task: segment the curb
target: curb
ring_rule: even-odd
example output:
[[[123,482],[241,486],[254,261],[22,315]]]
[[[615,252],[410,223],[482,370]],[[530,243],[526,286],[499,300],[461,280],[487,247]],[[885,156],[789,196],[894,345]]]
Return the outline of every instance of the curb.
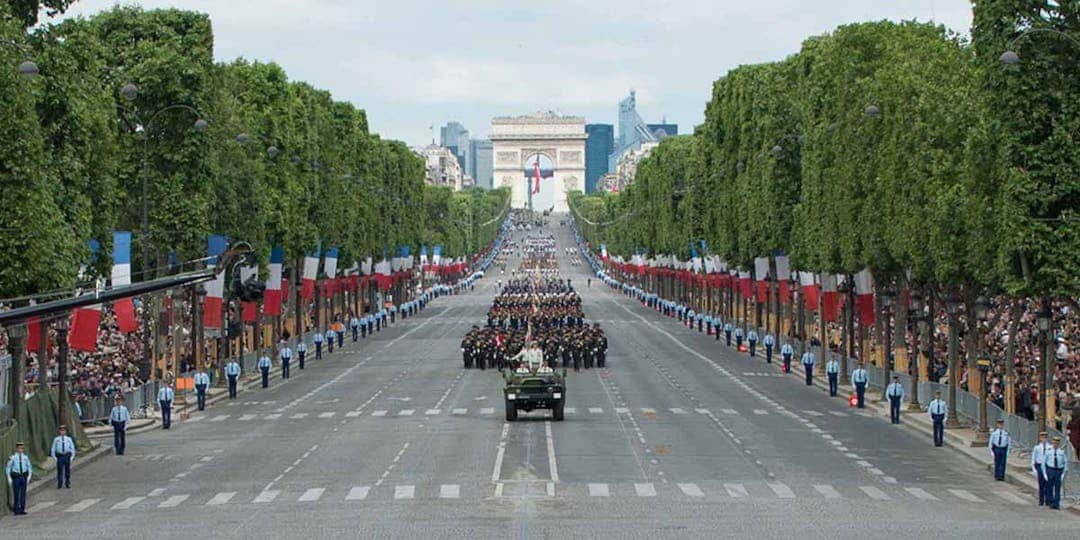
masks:
[[[72,473],[86,466],[112,451],[112,447],[103,444],[95,443],[99,445],[85,455],[77,456],[76,461],[71,465]],[[46,484],[51,485],[51,481],[54,480],[53,475],[42,474],[40,480],[31,483],[27,488],[28,494],[41,490]],[[50,466],[42,468],[47,473],[55,473],[55,461],[51,460],[47,462]]]
[[[151,417],[139,419],[142,422],[135,426],[136,420],[131,421],[133,426],[126,431],[128,435],[141,433],[152,429],[160,425],[159,421]],[[103,431],[99,433],[87,434],[88,437],[95,440],[100,439],[104,439],[106,440],[112,437],[112,429],[110,425],[107,431]]]

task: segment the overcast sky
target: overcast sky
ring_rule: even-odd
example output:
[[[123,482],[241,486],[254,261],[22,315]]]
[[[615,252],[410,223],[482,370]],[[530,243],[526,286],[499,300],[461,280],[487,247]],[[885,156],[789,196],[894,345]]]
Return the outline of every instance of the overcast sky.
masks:
[[[651,124],[665,116],[685,133],[702,120],[712,81],[736,65],[780,59],[797,51],[806,37],[827,32],[841,24],[881,19],[935,21],[966,35],[972,20],[969,0],[453,0],[147,0],[137,3],[146,8],[175,7],[209,13],[214,27],[216,59],[228,61],[237,57],[278,62],[294,80],[305,80],[367,110],[371,128],[385,137],[405,140],[412,145],[429,142],[440,126],[450,120],[461,121],[477,138],[489,135],[491,116],[526,113],[542,109],[583,116],[591,123],[616,123],[618,101],[632,88],[637,90],[639,113]],[[116,4],[116,0],[79,0],[70,13],[87,16]]]

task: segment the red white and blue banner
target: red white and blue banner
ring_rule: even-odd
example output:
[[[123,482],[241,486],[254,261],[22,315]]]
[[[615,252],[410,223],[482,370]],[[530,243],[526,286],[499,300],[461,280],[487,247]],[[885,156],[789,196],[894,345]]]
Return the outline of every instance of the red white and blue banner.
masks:
[[[301,296],[306,300],[311,300],[314,296],[316,280],[317,280],[319,260],[321,249],[317,249],[307,254],[304,259],[302,274],[301,291]]]
[[[856,296],[856,306],[858,313],[860,324],[863,326],[872,326],[875,322],[875,317],[873,296],[874,286],[873,277],[868,267],[854,276],[854,281]]]
[[[131,251],[132,233],[128,231],[114,231],[113,236],[113,265],[111,275],[111,288],[124,287],[131,285]],[[120,332],[129,333],[136,331],[138,327],[132,298],[128,297],[115,301],[113,307]]]
[[[282,313],[283,290],[282,269],[284,258],[284,250],[282,246],[274,246],[271,251],[269,265],[269,273],[264,294],[263,307],[263,314],[270,316],[280,316]]]
[[[327,250],[323,266],[327,279],[322,289],[322,295],[327,298],[332,297],[335,292],[339,249],[334,247]]]
[[[222,328],[222,312],[225,277],[226,272],[222,271],[212,280],[206,283],[207,294],[205,300],[203,318],[204,328]],[[208,240],[208,259],[207,264],[209,268],[215,268],[219,263],[220,256],[225,252],[228,242],[227,237],[222,235],[211,235]]]

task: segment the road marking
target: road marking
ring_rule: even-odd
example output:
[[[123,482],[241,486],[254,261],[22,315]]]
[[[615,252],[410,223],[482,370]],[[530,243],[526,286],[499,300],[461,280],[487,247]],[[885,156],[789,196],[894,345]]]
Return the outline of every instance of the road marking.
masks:
[[[959,498],[967,501],[974,502],[985,502],[977,496],[966,490],[960,489],[949,489],[948,491]]]
[[[47,501],[38,503],[32,506],[27,509],[28,513],[33,513],[38,512],[53,506],[58,503],[55,501]]]
[[[678,486],[681,491],[688,496],[695,497],[704,497],[704,494],[700,488],[696,484],[692,483],[679,483]]]
[[[504,423],[501,433],[496,456],[495,463],[492,475],[492,482],[496,482],[500,479],[502,462],[504,458],[507,437],[510,426],[510,423]],[[497,491],[501,492],[501,488],[497,488]]]
[[[768,485],[772,491],[776,494],[778,498],[795,498],[794,492],[786,485],[782,483],[768,483]]]
[[[654,485],[651,483],[635,483],[635,491],[638,497],[653,497],[657,495]]]
[[[220,415],[210,419],[210,422],[220,422],[225,420],[229,418],[231,415],[225,414],[227,415]]]
[[[725,483],[724,485],[725,489],[730,497],[737,498],[744,498],[748,497],[748,492],[743,484],[735,484]]]
[[[601,414],[603,413],[603,409],[598,407],[589,407],[588,410],[591,414]]]
[[[575,407],[564,407],[564,413],[567,414],[576,414],[577,411]]]
[[[346,417],[353,418],[358,417],[362,415],[362,411],[350,411],[345,414]]]
[[[500,482],[496,484],[494,492],[494,497],[497,498],[501,498],[503,495],[503,490],[504,484]]]
[[[254,419],[257,416],[254,414],[244,414],[238,419],[241,421],[245,421]]]
[[[79,512],[83,511],[97,503],[102,499],[95,498],[91,498],[89,499],[85,499],[67,508],[64,512]]]
[[[330,412],[324,412],[319,414],[317,418],[332,418],[337,413],[332,411]]]
[[[447,498],[456,499],[460,497],[460,486],[456,484],[445,484],[440,486],[440,493],[439,497],[445,499]]]
[[[737,415],[738,413],[735,409],[726,408],[721,410],[724,414],[733,415]]]
[[[830,485],[813,485],[814,489],[824,497],[828,499],[836,499],[841,497],[840,493],[836,489]]]
[[[480,410],[480,414],[483,415],[487,415],[494,414],[494,408],[490,407],[486,407],[488,408],[483,408]]]
[[[711,414],[711,413],[708,409],[700,408],[696,408],[695,411],[696,412],[700,414],[707,415]]]
[[[175,495],[170,497],[158,505],[158,508],[170,508],[178,506],[182,503],[189,498],[189,495]]]
[[[427,415],[438,415],[441,413],[441,409],[429,409],[424,413]]]
[[[686,414],[685,410],[681,408],[670,408],[669,411],[673,414]]]
[[[871,486],[860,486],[859,489],[865,493],[865,494],[874,499],[883,501],[890,500],[890,497],[878,488]]]
[[[457,415],[463,415],[467,414],[467,409],[463,408],[457,408],[453,409],[452,414]]]
[[[872,474],[879,476],[884,476],[884,471],[878,468],[874,467],[868,469],[868,471]]]
[[[550,477],[553,482],[558,482],[559,478],[553,439],[551,423],[550,421],[545,421],[545,435],[546,443],[549,465]]]
[[[896,478],[889,476],[883,476],[882,479],[885,482],[891,484],[897,484],[898,482]]]
[[[223,492],[217,494],[206,503],[206,505],[220,505],[228,503],[236,494],[236,492]]]
[[[298,498],[298,502],[311,502],[318,501],[321,497],[325,490],[324,488],[312,488],[307,490]]]
[[[629,414],[629,409],[625,407],[616,407],[615,410],[616,414]]]
[[[293,419],[302,419],[307,417],[309,415],[306,413],[297,413],[292,415],[288,418]]]
[[[283,415],[279,413],[273,413],[275,414],[270,414],[264,417],[265,420],[274,420],[279,418]]]
[[[606,497],[610,496],[608,485],[605,483],[589,483],[588,488],[589,496],[596,497]]]
[[[376,417],[381,417],[386,416],[386,415],[388,411],[384,410],[377,410],[373,412],[371,416]]]
[[[165,492],[166,488],[157,488],[153,490],[146,496],[150,497],[154,497],[159,496]]]
[[[404,409],[406,410],[401,410],[398,414],[398,416],[412,416],[416,410],[412,409]]]
[[[139,496],[135,497],[130,497],[123,500],[113,505],[111,509],[115,510],[128,509],[139,502],[145,499],[146,497]]]
[[[346,501],[357,500],[364,500],[368,495],[370,488],[369,486],[357,486],[350,489],[349,493],[346,495],[345,499]]]
[[[413,499],[415,494],[415,486],[411,485],[400,485],[395,486],[395,490],[394,499]]]
[[[809,411],[804,411],[804,413],[811,416],[818,417],[824,416],[824,414],[820,412],[816,411],[808,410]]]
[[[260,493],[253,501],[253,503],[268,503],[274,501],[281,492],[280,490],[268,490]]]
[[[918,499],[936,501],[940,500],[935,496],[931,494],[923,489],[914,487],[908,487],[903,489]]]
[[[193,416],[188,418],[187,422],[190,423],[198,422],[203,420],[207,417],[204,415],[199,415],[197,416]]]
[[[555,497],[555,483],[553,482],[547,482],[546,487],[546,493],[548,497]]]
[[[856,464],[867,468],[873,468],[873,466],[870,462],[863,460],[858,460],[860,461],[856,461]]]
[[[847,417],[848,415],[847,413],[836,411],[829,411],[830,414],[834,416],[841,417]]]
[[[1011,492],[1005,491],[995,492],[995,495],[1009,502],[1020,504],[1030,504],[1030,501],[1015,494]]]
[[[755,409],[754,408],[753,413],[757,415],[767,415],[768,411],[761,409]]]

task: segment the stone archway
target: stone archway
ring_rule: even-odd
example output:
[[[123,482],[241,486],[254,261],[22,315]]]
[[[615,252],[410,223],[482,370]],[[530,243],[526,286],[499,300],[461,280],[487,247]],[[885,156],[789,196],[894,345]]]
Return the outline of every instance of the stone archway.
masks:
[[[556,212],[568,212],[567,192],[575,189],[582,190],[581,180],[584,176],[584,150],[586,135],[584,129],[584,119],[580,117],[561,116],[549,111],[514,117],[497,117],[492,120],[493,168],[496,187],[510,187],[512,194],[512,207],[517,208],[528,208],[531,201],[535,210],[551,208]],[[526,174],[530,159],[538,154],[550,159],[552,168],[550,175],[542,174],[541,191],[533,201],[530,191],[530,179]]]

